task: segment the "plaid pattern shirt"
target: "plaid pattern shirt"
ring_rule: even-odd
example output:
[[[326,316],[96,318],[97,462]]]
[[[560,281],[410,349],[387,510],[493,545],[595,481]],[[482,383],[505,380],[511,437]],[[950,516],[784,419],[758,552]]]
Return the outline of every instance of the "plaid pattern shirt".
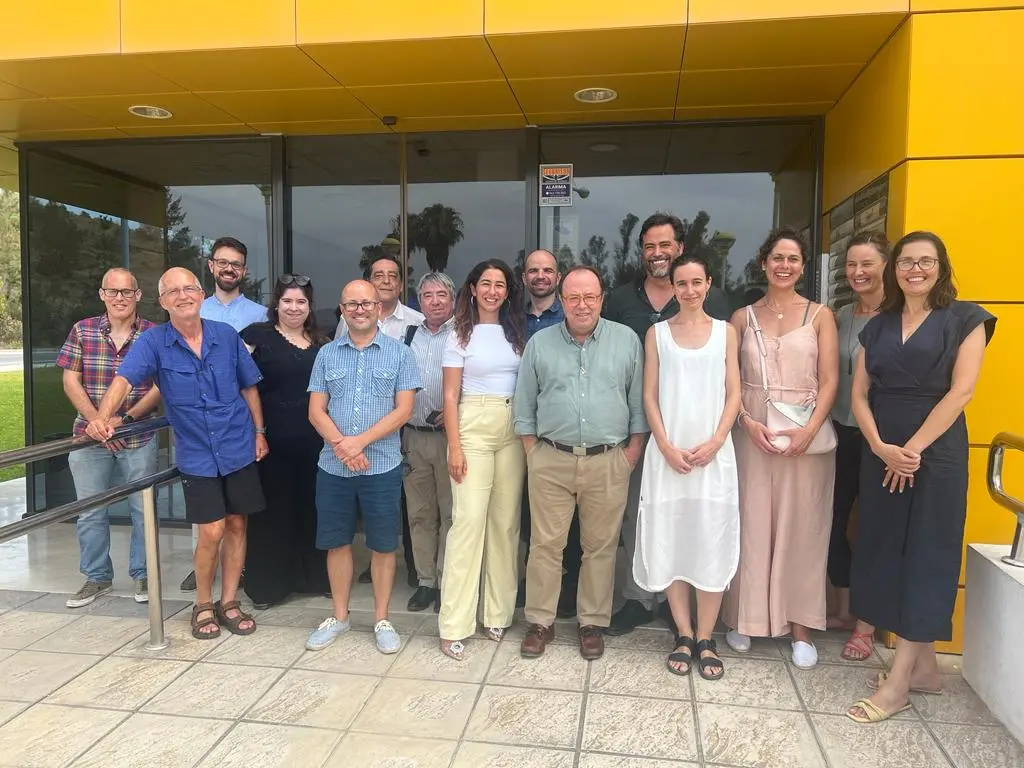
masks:
[[[106,313],[102,315],[88,318],[75,323],[61,349],[56,361],[57,367],[81,373],[83,388],[94,405],[98,406],[113,380],[122,361],[138,337],[155,323],[136,315],[131,334],[123,346],[118,351],[110,338],[110,324]],[[117,415],[123,415],[143,398],[153,385],[148,384],[140,387],[134,387],[129,393]],[[139,448],[153,438],[151,433],[124,441],[127,448]],[[79,413],[74,421],[73,432],[75,436],[85,434],[87,420]]]

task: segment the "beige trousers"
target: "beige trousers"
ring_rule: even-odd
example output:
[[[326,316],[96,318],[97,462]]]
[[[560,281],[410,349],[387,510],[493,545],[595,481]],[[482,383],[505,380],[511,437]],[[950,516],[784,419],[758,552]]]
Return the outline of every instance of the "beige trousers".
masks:
[[[451,482],[447,467],[447,439],[444,432],[424,432],[407,427],[403,432],[403,448],[410,471],[403,477],[414,562],[420,586],[434,588],[438,586],[438,573],[443,570],[445,541],[451,525],[452,513]]]
[[[578,587],[577,604],[579,624],[607,627],[611,617],[615,574],[615,559],[626,501],[631,468],[622,446],[598,455],[579,457],[538,441],[527,456],[531,518],[531,544],[527,566],[525,615],[529,623],[551,626],[554,622],[561,585],[562,557],[575,507],[579,509],[580,530],[583,555]]]
[[[520,440],[513,434],[511,397],[463,396],[459,411],[460,438],[468,469],[461,483],[452,483],[452,526],[447,538],[441,591],[441,607],[438,621],[440,637],[447,640],[462,640],[475,633],[481,591],[483,596],[482,621],[486,627],[508,627],[512,624],[517,588],[517,562],[521,498],[525,469],[525,460]]]

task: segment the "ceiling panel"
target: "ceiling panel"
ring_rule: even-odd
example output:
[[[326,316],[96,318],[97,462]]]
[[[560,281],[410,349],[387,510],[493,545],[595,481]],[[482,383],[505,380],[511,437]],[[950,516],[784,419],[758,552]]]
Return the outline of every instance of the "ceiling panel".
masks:
[[[510,84],[524,111],[529,115],[536,112],[573,112],[588,111],[593,113],[597,120],[605,110],[646,109],[674,107],[679,74],[677,70],[673,72],[652,73],[629,75],[608,75],[600,77],[553,78],[512,80]],[[615,100],[606,104],[585,104],[575,100],[574,93],[586,87],[602,87],[614,89],[619,94]]]
[[[93,129],[49,130],[32,130],[28,129],[15,133],[4,134],[13,140],[22,141],[74,141],[112,139],[122,139],[126,137],[125,133],[113,128],[97,128]]]
[[[861,68],[857,65],[838,65],[840,66],[733,70],[683,71],[679,85],[678,106],[685,107],[729,106],[748,104],[799,103],[835,101],[857,76]]]
[[[275,89],[329,87],[339,85],[327,73],[300,50],[293,46],[210,51],[186,51],[140,55],[138,59],[143,65],[185,88],[194,91],[273,90]]]
[[[689,0],[689,19],[691,24],[714,22],[735,22],[739,21],[841,15],[896,13],[909,13],[909,0],[815,0],[775,0],[769,3],[762,0]]]
[[[694,107],[676,107],[674,119],[683,121],[690,120],[712,120],[809,116],[824,116],[833,105],[834,101],[785,104],[754,104],[734,106]]]
[[[375,117],[343,87],[332,88],[200,93],[201,97],[239,120],[246,122],[294,122],[298,121],[368,119]]]
[[[41,94],[26,90],[7,82],[0,81],[0,101],[11,100],[27,100],[41,97]]]
[[[330,120],[250,122],[250,126],[259,132],[265,134],[303,135],[332,134],[364,134],[384,132],[390,133],[390,129],[382,125],[378,119],[354,119],[352,120]]]
[[[207,125],[187,125],[169,126],[157,124],[153,121],[146,121],[155,124],[123,126],[120,129],[124,134],[135,137],[208,136],[237,135],[252,135],[258,132],[255,129],[243,122]]]
[[[684,26],[661,26],[644,28],[543,33],[524,35],[490,35],[487,39],[506,77],[510,79],[654,72],[679,69],[686,32]]]
[[[448,0],[426,3],[421,0],[374,0],[372,9],[353,9],[350,3],[342,3],[337,0],[295,0],[298,43],[302,45],[316,43],[396,40],[483,35],[484,0]]]
[[[50,97],[92,96],[151,93],[168,93],[185,89],[158,74],[141,66],[138,56],[111,55],[106,56],[85,56],[0,62],[0,79],[31,91]]]
[[[435,116],[442,117],[488,114],[513,114],[519,109],[515,99],[505,80],[496,81],[452,83],[438,83],[426,88],[416,85],[349,88],[350,93],[365,104],[376,114],[382,116],[390,115],[398,118]]]
[[[303,45],[303,50],[324,68],[340,83],[346,86],[370,86],[495,80],[505,77],[483,37],[468,37],[425,40],[407,40],[382,43],[354,43],[335,45]]]
[[[127,53],[242,48],[295,44],[295,0],[176,0],[172,2],[152,0],[119,0],[120,8],[121,50]]]
[[[683,70],[728,69],[837,64],[864,64],[876,53],[904,17],[901,13],[883,15],[812,18],[717,24],[692,24],[688,27]]]
[[[526,118],[520,113],[505,115],[467,115],[455,117],[446,116],[438,117],[412,117],[401,119],[395,127],[396,131],[405,133],[412,132],[487,130],[512,129],[524,128],[527,124]]]
[[[555,3],[548,0],[486,0],[485,31],[486,35],[543,32],[561,30],[643,27],[686,24],[689,0],[645,0],[641,3],[613,2],[609,0],[559,0]]]
[[[201,125],[224,124],[238,121],[228,114],[193,94],[185,92],[173,93],[146,94],[131,96],[110,96],[60,99],[53,102],[92,116],[106,126],[114,127],[150,124],[154,121],[129,114],[128,107],[139,104],[163,107],[173,113],[171,118],[160,122],[165,126],[184,125]]]
[[[607,110],[596,112],[591,110],[562,112],[545,112],[527,113],[529,124],[538,125],[589,124],[629,122],[633,123],[667,121],[673,119],[674,110],[670,108],[656,108],[652,109],[628,110]]]
[[[102,122],[88,115],[52,101],[43,99],[32,100],[0,101],[0,132],[21,134],[28,131],[86,129],[105,127]]]

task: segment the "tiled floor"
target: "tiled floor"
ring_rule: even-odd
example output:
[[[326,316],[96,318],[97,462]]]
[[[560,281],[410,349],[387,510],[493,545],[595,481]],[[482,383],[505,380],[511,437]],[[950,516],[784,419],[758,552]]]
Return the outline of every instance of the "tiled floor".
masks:
[[[609,640],[604,658],[588,664],[579,657],[572,622],[559,622],[555,641],[541,659],[525,660],[517,653],[523,625],[517,624],[501,644],[473,638],[461,665],[439,654],[435,614],[393,613],[404,643],[400,654],[384,657],[373,648],[370,587],[355,587],[353,630],[321,653],[304,651],[305,635],[330,609],[324,598],[302,598],[257,614],[260,629],[252,637],[197,641],[188,634],[189,597],[175,589],[188,568],[189,532],[163,532],[168,650],[148,653],[146,609],[128,598],[130,583],[118,577],[115,594],[74,612],[64,607],[65,594],[80,586],[73,528],[60,525],[0,548],[0,587],[0,628],[0,767],[245,766],[436,768],[667,768],[683,766],[729,766],[737,768],[1021,768],[1024,752],[959,676],[959,658],[943,657],[946,694],[913,697],[913,709],[885,724],[860,727],[842,715],[850,702],[868,693],[865,682],[890,654],[882,647],[867,663],[851,664],[840,659],[841,635],[824,634],[817,641],[823,663],[807,672],[790,664],[788,643],[757,639],[750,654],[738,658],[720,641],[728,672],[719,683],[670,675],[664,666],[669,634],[651,627]],[[117,570],[124,566],[127,530],[115,528],[112,552]],[[392,605],[403,608],[411,590],[399,585]]]

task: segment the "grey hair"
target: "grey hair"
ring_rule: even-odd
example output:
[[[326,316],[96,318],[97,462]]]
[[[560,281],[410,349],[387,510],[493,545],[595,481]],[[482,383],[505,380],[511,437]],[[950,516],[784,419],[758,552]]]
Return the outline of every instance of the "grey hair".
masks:
[[[417,287],[417,296],[421,295],[425,289],[425,285],[429,283],[439,284],[443,288],[448,291],[449,295],[453,300],[455,299],[456,291],[453,281],[446,273],[438,271],[432,271],[423,275],[419,281]]]
[[[138,282],[135,276],[128,269],[121,267],[114,267],[107,270],[104,274],[101,280],[101,287],[105,285],[108,277],[114,274],[125,274],[131,279],[133,288],[138,291]]]
[[[158,295],[162,296],[164,292],[164,280],[167,275],[173,271],[180,270],[190,275],[194,285],[199,286],[201,289],[202,285],[197,276],[192,271],[182,267],[173,267],[162,274],[158,281],[158,287],[157,289]]]

